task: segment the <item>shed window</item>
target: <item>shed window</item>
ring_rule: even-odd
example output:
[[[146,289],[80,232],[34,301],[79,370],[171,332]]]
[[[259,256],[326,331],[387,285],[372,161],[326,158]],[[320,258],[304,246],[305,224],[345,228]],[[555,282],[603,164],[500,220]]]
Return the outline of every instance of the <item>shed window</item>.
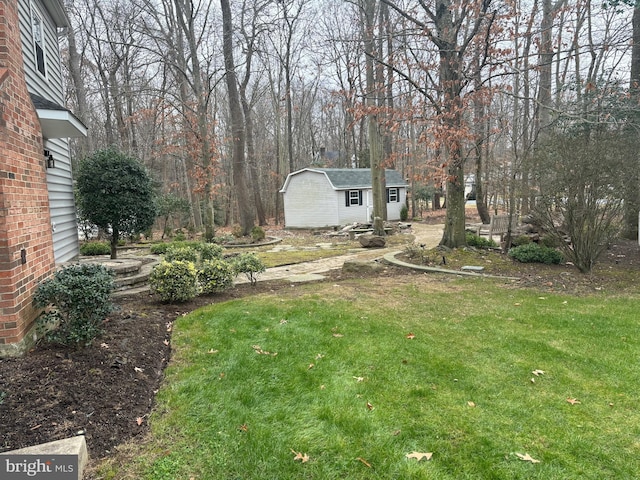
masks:
[[[354,206],[358,206],[363,204],[363,198],[361,190],[349,190],[345,192],[345,201],[347,207]]]
[[[396,203],[400,201],[399,189],[397,188],[388,188],[386,189],[387,195],[387,203]]]
[[[44,39],[43,20],[39,13],[33,9],[32,12],[32,30],[34,45],[35,60],[37,69],[42,75],[46,75],[45,50]]]

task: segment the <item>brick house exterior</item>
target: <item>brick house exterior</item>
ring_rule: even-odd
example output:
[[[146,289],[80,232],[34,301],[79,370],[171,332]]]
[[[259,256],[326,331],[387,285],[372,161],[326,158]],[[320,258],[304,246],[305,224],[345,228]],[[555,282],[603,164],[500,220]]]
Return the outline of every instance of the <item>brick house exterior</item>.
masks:
[[[32,100],[34,88],[29,88],[23,58],[24,38],[21,34],[20,3],[15,0],[0,0],[0,356],[18,355],[23,353],[36,341],[34,324],[38,313],[32,306],[32,295],[39,282],[51,275],[56,265],[52,227],[45,144],[50,141],[43,134],[42,120]],[[60,0],[53,0],[57,8],[61,8]]]

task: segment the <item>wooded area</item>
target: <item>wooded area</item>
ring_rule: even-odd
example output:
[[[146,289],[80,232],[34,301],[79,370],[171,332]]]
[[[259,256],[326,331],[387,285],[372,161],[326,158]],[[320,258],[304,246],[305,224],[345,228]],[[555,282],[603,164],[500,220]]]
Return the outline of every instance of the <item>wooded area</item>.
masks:
[[[552,220],[559,209],[569,222],[603,206],[624,217],[626,236],[637,235],[640,175],[637,145],[640,89],[640,9],[628,0],[596,2],[589,0],[280,0],[88,0],[80,2],[68,0],[67,9],[73,27],[66,30],[63,49],[70,107],[89,128],[89,136],[74,145],[76,162],[98,149],[111,147],[140,159],[154,175],[161,194],[183,199],[190,208],[178,226],[213,236],[214,224],[239,225],[246,234],[255,223],[284,222],[280,190],[288,173],[306,167],[370,167],[384,175],[384,168],[396,168],[410,183],[410,211],[416,216],[421,199],[432,198],[437,206],[445,193],[447,212],[443,244],[450,247],[464,245],[465,181],[473,175],[478,212],[485,223],[493,211],[526,214],[535,210]],[[602,224],[595,218],[574,228],[594,228]],[[384,199],[375,214],[384,218]]]

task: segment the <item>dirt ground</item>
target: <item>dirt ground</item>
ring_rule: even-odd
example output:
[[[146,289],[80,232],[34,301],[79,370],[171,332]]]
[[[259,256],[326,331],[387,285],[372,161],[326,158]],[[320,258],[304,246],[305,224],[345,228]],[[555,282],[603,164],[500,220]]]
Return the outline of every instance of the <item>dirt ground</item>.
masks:
[[[137,437],[142,438],[148,431],[147,420],[154,403],[154,396],[160,385],[164,369],[171,355],[170,343],[172,323],[176,318],[201,306],[255,294],[291,287],[287,281],[262,281],[253,287],[248,284],[240,284],[221,294],[199,297],[190,302],[177,305],[165,305],[153,300],[148,294],[129,295],[115,300],[119,308],[105,321],[105,332],[90,348],[75,350],[40,346],[21,358],[0,360],[0,451],[6,451],[81,434],[86,436],[90,457],[95,460],[112,455],[116,446]],[[530,287],[546,291],[562,291],[579,294],[599,292],[637,294],[640,283],[640,250],[636,242],[616,242],[604,255],[596,271],[590,275],[583,275],[565,266],[521,265],[521,280],[512,282],[509,288]],[[438,282],[446,281],[442,275],[426,274],[390,266],[380,274],[380,281],[392,284],[409,283],[419,274],[423,283],[426,275]],[[335,284],[347,278],[338,269],[329,273],[326,280]]]

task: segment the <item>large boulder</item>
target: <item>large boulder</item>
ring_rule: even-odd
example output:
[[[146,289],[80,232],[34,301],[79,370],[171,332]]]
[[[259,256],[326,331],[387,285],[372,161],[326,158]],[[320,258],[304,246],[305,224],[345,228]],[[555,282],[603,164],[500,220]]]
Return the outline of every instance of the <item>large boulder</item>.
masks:
[[[384,270],[386,267],[380,263],[375,261],[367,261],[351,260],[349,261],[345,261],[342,268],[343,273],[364,274],[370,274]]]
[[[363,235],[358,237],[359,243],[365,248],[381,248],[386,245],[386,241],[384,237],[373,235]]]

